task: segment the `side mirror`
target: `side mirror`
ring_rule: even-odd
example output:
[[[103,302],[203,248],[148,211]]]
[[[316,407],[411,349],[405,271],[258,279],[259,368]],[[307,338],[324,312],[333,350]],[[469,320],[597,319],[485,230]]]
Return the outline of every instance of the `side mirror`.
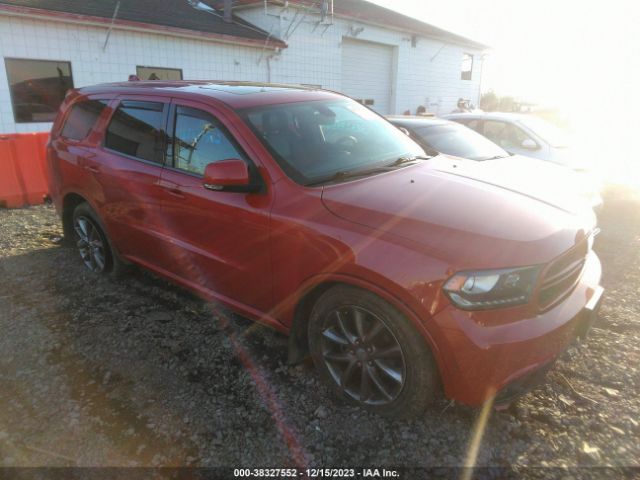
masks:
[[[215,191],[238,192],[243,192],[247,193],[259,191],[261,187],[259,184],[251,184],[249,169],[247,163],[240,159],[229,159],[208,164],[205,168],[203,182],[203,187],[209,190]]]
[[[530,150],[537,150],[539,147],[535,141],[529,138],[523,140],[521,144],[522,148],[524,148]]]

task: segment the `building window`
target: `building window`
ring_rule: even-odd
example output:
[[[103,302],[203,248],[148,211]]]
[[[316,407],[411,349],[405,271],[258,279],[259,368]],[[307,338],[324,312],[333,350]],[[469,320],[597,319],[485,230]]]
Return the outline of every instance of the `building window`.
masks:
[[[473,60],[473,55],[467,53],[463,53],[461,73],[461,80],[472,80]]]
[[[105,146],[107,148],[126,155],[153,162],[162,163],[163,159],[161,154],[163,115],[164,104],[154,102],[132,101],[123,101],[113,116],[106,133]]]
[[[52,122],[68,90],[74,87],[70,62],[60,61],[21,59],[6,58],[5,63],[12,101],[15,123],[44,122]]]
[[[183,80],[182,70],[178,69],[158,67],[140,66],[136,66],[136,72],[137,76],[142,80]]]
[[[68,139],[77,140],[82,140],[86,138],[94,126],[103,111],[109,103],[107,100],[88,100],[77,103],[73,105],[62,130],[61,136]]]

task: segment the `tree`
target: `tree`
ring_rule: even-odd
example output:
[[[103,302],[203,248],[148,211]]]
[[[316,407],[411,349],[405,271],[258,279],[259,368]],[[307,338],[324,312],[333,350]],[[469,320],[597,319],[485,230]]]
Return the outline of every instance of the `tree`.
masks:
[[[500,97],[499,104],[499,110],[503,112],[514,112],[519,110],[519,107],[515,100],[512,96],[504,96]]]
[[[499,99],[493,90],[489,90],[489,91],[482,95],[480,101],[480,108],[485,111],[495,111],[498,107],[499,103]]]

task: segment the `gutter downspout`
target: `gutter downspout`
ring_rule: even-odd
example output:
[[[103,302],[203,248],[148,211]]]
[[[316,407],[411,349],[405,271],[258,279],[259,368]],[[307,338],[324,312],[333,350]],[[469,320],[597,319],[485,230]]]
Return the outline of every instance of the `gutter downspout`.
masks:
[[[481,54],[480,57],[481,61],[480,70],[480,75],[478,87],[478,96],[476,106],[476,108],[481,109],[480,105],[482,94],[482,85],[484,66],[487,54]]]
[[[270,64],[271,59],[271,55],[270,55],[266,57],[267,76],[267,83],[271,83],[271,62]]]

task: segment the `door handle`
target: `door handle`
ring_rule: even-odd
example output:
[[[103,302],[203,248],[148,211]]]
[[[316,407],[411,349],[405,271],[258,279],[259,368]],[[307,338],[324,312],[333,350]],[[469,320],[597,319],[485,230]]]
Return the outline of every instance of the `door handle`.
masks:
[[[89,171],[95,173],[99,173],[100,171],[99,167],[90,165],[86,165],[84,168]]]
[[[165,188],[168,194],[181,199],[185,198],[185,197],[181,190],[177,188]]]

